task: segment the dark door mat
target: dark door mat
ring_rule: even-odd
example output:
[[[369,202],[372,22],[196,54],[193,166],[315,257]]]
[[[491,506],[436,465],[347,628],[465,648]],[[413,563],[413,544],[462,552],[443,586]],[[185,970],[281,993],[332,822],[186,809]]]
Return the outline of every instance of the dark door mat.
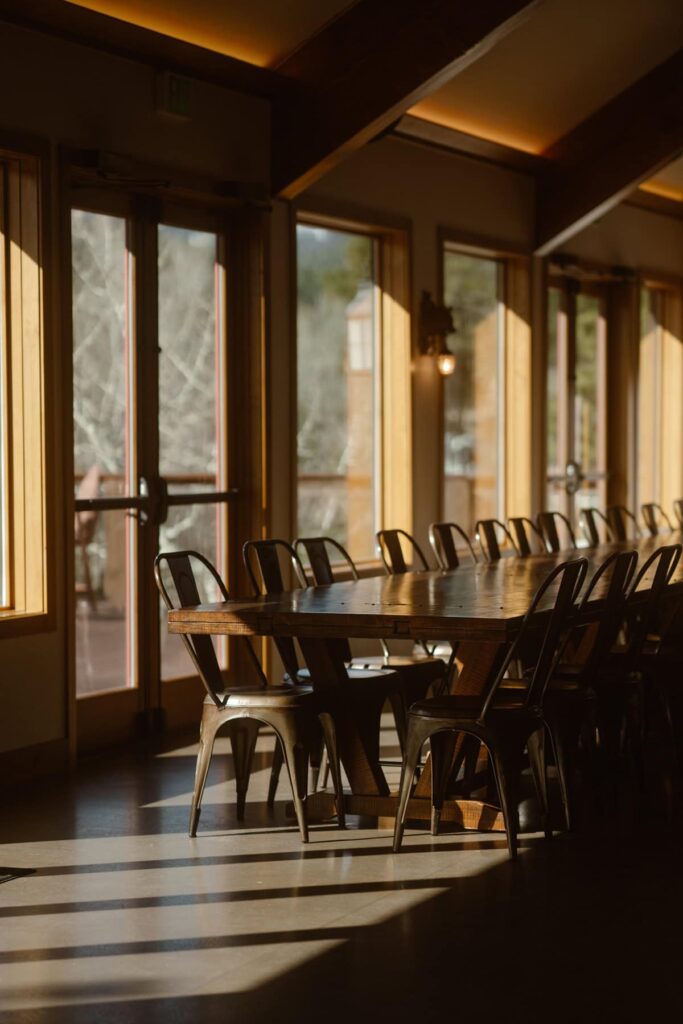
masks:
[[[3,866],[0,866],[0,884],[21,877],[27,876],[35,873],[35,869],[15,868]]]

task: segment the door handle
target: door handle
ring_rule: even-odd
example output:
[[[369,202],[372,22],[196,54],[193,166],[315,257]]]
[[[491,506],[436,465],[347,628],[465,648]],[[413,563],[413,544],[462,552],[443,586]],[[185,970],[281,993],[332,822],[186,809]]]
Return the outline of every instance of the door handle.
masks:
[[[139,493],[145,499],[140,510],[139,520],[142,525],[161,525],[166,521],[168,514],[168,492],[165,478],[158,476],[140,477]]]

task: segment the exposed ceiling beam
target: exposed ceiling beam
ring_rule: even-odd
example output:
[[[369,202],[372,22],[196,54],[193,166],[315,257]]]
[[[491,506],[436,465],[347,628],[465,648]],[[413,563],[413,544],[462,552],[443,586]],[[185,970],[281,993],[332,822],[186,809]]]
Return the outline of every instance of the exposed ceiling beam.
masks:
[[[536,249],[538,255],[545,255],[558,247],[627,197],[638,185],[676,158],[683,150],[683,49],[616,97],[545,151],[544,156],[554,163],[538,179]]]
[[[396,138],[445,151],[449,153],[473,158],[496,165],[535,174],[545,165],[545,161],[539,156],[493,141],[411,115],[404,115],[392,130],[391,135]]]
[[[275,101],[272,136],[272,184],[274,193],[291,199],[351,153],[396,122],[408,109],[476,60],[522,22],[542,0],[488,0],[484,3],[446,0],[359,0],[277,67],[277,71],[297,83],[300,89]]]
[[[140,63],[149,64],[159,70],[170,71],[237,91],[267,98],[288,87],[287,81],[274,72],[193,44],[60,0],[0,0],[0,21],[45,33]]]

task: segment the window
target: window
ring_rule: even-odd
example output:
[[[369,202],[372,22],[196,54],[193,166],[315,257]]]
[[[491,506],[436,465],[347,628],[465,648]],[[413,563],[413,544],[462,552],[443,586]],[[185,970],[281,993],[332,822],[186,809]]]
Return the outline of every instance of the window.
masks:
[[[499,260],[466,254],[447,244],[443,254],[444,301],[452,310],[456,334],[447,340],[457,360],[454,374],[444,378],[444,450],[443,455],[444,477],[443,516],[470,530],[478,519],[502,516],[504,507],[502,438],[505,317],[504,292],[504,263]]]
[[[378,241],[370,235],[301,223],[297,229],[297,383],[298,405],[297,453],[299,536],[328,535],[342,543],[356,561],[374,558],[374,534],[380,523],[381,436],[380,417],[381,394],[380,311],[378,280]]]
[[[24,618],[28,629],[35,629],[35,617],[47,613],[47,580],[45,560],[46,534],[44,497],[45,481],[42,280],[40,182],[38,161],[34,157],[0,152],[0,384],[0,618],[6,621],[10,633],[18,628],[17,619]]]
[[[680,396],[683,385],[683,330],[682,301],[679,291],[653,282],[647,282],[641,291],[637,397],[636,494],[637,505],[652,502],[660,503],[671,517],[671,504],[683,494],[683,417],[681,410]]]
[[[343,544],[356,561],[376,560],[374,533],[379,527],[400,525],[410,531],[412,524],[412,408],[409,243],[407,231],[400,227],[331,220],[324,214],[309,212],[297,226],[297,393],[298,397],[297,450],[296,532],[301,536],[328,534]]]
[[[573,520],[582,507],[605,506],[607,471],[607,404],[606,379],[607,335],[604,292],[598,287],[580,286],[570,278],[551,287],[548,296],[547,429],[546,508],[563,512]]]

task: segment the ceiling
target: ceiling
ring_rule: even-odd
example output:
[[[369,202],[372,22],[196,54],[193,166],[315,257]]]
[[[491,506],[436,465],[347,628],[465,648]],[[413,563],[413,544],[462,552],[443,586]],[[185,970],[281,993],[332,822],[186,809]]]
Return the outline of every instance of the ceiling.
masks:
[[[409,113],[417,118],[530,153],[541,153],[552,143],[683,46],[683,0],[543,0],[525,21],[448,83],[412,108]],[[273,68],[347,8],[354,6],[353,0],[167,0],[65,0],[72,3],[259,66]],[[683,157],[657,174],[644,188],[683,202]]]
[[[641,185],[642,189],[683,203],[683,156],[658,172],[653,178]]]
[[[333,18],[353,4],[346,0],[247,0],[136,0],[66,0],[85,8],[264,67],[274,67]]]
[[[415,116],[533,153],[539,153],[644,74],[669,57],[683,45],[683,2],[674,0],[546,0],[529,18],[485,55],[409,112]]]

